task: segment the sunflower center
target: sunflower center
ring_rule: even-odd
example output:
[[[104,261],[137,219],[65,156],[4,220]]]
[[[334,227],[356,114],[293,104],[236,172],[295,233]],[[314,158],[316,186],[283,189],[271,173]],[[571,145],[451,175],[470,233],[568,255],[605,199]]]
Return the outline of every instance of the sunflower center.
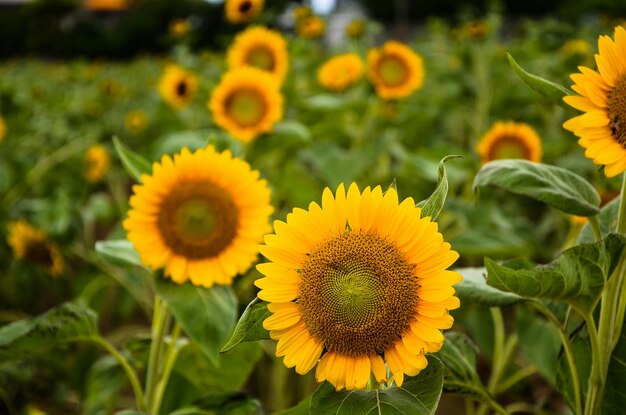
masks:
[[[202,259],[216,256],[226,248],[236,236],[238,221],[237,208],[228,192],[208,181],[194,181],[180,184],[169,193],[164,200],[159,212],[157,224],[165,243],[174,253],[190,259]]]
[[[250,1],[244,1],[240,3],[239,8],[239,12],[242,13],[247,13],[252,7],[252,2]]]
[[[176,86],[176,94],[181,97],[185,97],[187,94],[188,90],[188,86],[186,81],[182,80],[178,82]]]
[[[24,258],[39,264],[45,267],[51,267],[53,264],[53,258],[51,250],[45,242],[41,240],[33,240],[28,242],[25,247]]]
[[[623,74],[613,90],[608,94],[608,110],[610,121],[610,126],[612,134],[621,145],[626,148],[626,74]]]
[[[415,313],[418,286],[417,278],[412,275],[413,266],[407,263],[403,255],[393,244],[377,235],[368,233],[344,233],[322,242],[314,249],[305,261],[301,270],[302,280],[300,286],[301,297],[298,301],[304,323],[311,334],[323,342],[327,349],[350,355],[368,355],[382,352],[400,338],[407,329]]]
[[[256,91],[249,89],[243,89],[235,92],[227,98],[225,105],[227,114],[241,127],[249,127],[258,124],[265,114],[266,110],[266,105],[261,95]]]
[[[529,150],[519,138],[512,136],[505,136],[500,138],[495,142],[493,144],[488,155],[489,160],[514,159],[529,159],[530,157]]]
[[[408,74],[408,69],[405,63],[401,60],[394,56],[383,56],[378,64],[378,72],[383,82],[389,86],[396,86],[405,82]]]
[[[256,47],[250,51],[247,57],[247,63],[255,67],[266,70],[270,71],[274,69],[275,63],[273,55],[269,49],[264,47]]]

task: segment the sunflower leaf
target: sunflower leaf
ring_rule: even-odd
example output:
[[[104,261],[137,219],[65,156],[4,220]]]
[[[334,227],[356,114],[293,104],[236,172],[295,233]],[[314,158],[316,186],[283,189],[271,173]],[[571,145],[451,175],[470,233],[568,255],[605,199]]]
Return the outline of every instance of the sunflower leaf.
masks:
[[[195,286],[190,283],[179,285],[158,277],[155,280],[155,287],[158,293],[169,307],[171,313],[191,340],[196,344],[213,364],[217,364],[220,347],[228,337],[235,325],[237,314],[237,299],[232,287],[215,285],[211,288]]]
[[[128,265],[143,266],[138,253],[135,250],[131,242],[126,240],[109,240],[105,241],[97,241],[95,245],[95,249],[98,255],[105,261],[112,264],[125,266]]]
[[[137,182],[141,182],[141,174],[150,174],[152,170],[150,163],[144,158],[124,145],[118,137],[113,137],[114,146],[121,161],[125,169]]]
[[[248,305],[236,325],[232,335],[220,351],[220,353],[227,352],[243,341],[252,341],[269,339],[269,332],[263,328],[263,321],[271,315],[267,307],[268,303],[255,297]]]
[[[67,302],[43,314],[30,320],[17,321],[0,328],[0,362],[22,359],[47,350],[55,346],[62,345],[72,342],[90,340],[94,339],[98,336],[97,329],[97,314],[92,310],[76,303]]]
[[[444,378],[444,369],[440,360],[436,356],[427,355],[428,366],[416,376],[405,379],[402,387],[395,387],[385,390],[366,391],[362,390],[337,392],[333,386],[326,381],[313,393],[308,414],[323,415],[329,414],[338,415],[357,415],[373,413],[381,415],[411,414],[418,415],[430,415],[435,413],[441,396]]]
[[[571,171],[559,167],[522,160],[515,159],[513,160],[496,160],[485,164],[475,177],[473,185],[474,189],[486,186],[496,186],[517,194],[524,195],[543,202],[565,213],[585,217],[599,214],[600,197],[594,187],[584,179]]]
[[[509,63],[512,68],[523,81],[535,91],[552,102],[559,105],[569,108],[564,102],[562,97],[569,95],[573,95],[572,91],[556,83],[552,82],[530,73],[521,68],[510,54],[506,53]]]
[[[599,222],[602,235],[605,235],[616,230],[620,201],[620,197],[615,198],[601,208],[600,212],[597,217]],[[595,239],[592,228],[588,221],[582,228],[577,240],[578,243],[588,243],[595,242]]]
[[[470,302],[477,303],[493,307],[509,305],[517,303],[525,300],[524,298],[512,293],[499,290],[487,284],[486,276],[488,272],[482,267],[478,268],[457,268],[454,270],[463,276],[463,280],[455,285],[454,287],[461,302]]]
[[[448,155],[439,162],[438,169],[438,178],[436,187],[433,193],[426,199],[417,204],[417,206],[422,208],[421,213],[422,217],[430,216],[434,222],[437,217],[443,208],[447,195],[449,186],[445,167],[445,163],[449,160],[451,160],[463,157],[459,155]]]
[[[595,243],[578,245],[565,251],[551,263],[530,269],[515,270],[499,264],[489,258],[485,258],[485,265],[488,273],[487,282],[492,287],[508,292],[514,293],[526,298],[544,299],[562,301],[571,305],[584,313],[591,312],[597,303],[606,282],[613,272],[619,260],[626,245],[626,237],[615,234],[609,234],[604,240]]]

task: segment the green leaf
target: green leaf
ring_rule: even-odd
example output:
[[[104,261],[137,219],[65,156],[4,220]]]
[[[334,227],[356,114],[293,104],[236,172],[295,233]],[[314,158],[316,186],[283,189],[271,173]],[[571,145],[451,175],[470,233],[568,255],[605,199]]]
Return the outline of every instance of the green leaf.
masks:
[[[486,278],[487,273],[484,267],[479,268],[458,268],[454,270],[463,276],[463,280],[455,285],[454,287],[461,302],[467,302],[483,304],[489,306],[504,306],[514,304],[525,300],[524,298],[514,294],[497,289],[488,285]]]
[[[286,138],[295,139],[302,142],[310,142],[312,138],[311,133],[307,126],[297,121],[293,120],[286,120],[279,123],[275,124],[272,130],[272,135],[280,136],[282,138]]]
[[[407,414],[416,415],[429,415],[435,413],[440,399],[443,385],[443,366],[440,360],[434,356],[428,355],[428,366],[415,377],[406,378],[402,387],[395,387],[385,390],[363,391],[343,391],[337,392],[331,384],[325,382],[315,391],[311,399],[309,413],[317,415],[359,415],[366,414],[393,415]]]
[[[567,105],[563,102],[562,98],[567,95],[573,95],[572,91],[556,83],[547,80],[533,74],[529,73],[520,67],[511,55],[507,52],[507,57],[510,65],[520,78],[521,79],[534,90],[552,102],[559,105],[567,107]]]
[[[619,212],[620,198],[617,197],[602,207],[598,216],[598,220],[600,224],[600,228],[603,235],[605,235],[615,231],[617,227],[618,213]],[[596,241],[590,224],[587,222],[582,229],[577,240],[578,243],[591,243]]]
[[[305,104],[308,108],[313,110],[328,111],[343,109],[347,104],[346,100],[337,96],[326,94],[321,94],[310,97],[306,99]]]
[[[309,409],[311,402],[311,396],[299,402],[296,406],[274,413],[273,415],[309,415]]]
[[[158,293],[168,305],[172,314],[185,332],[205,354],[212,363],[216,364],[218,360],[218,353],[221,346],[233,330],[237,315],[237,299],[231,287],[218,285],[208,288],[193,285],[189,283],[179,285],[158,277],[155,280],[155,286]]]
[[[105,261],[112,264],[125,266],[130,265],[143,266],[143,265],[138,254],[135,250],[131,242],[124,240],[109,240],[107,241],[98,241],[95,245],[95,249],[98,255]]]
[[[421,212],[421,216],[424,217],[430,216],[433,221],[437,218],[443,207],[447,196],[449,186],[445,167],[445,163],[449,160],[451,160],[463,157],[459,155],[448,155],[439,162],[438,169],[438,176],[436,188],[432,194],[426,199],[417,204],[422,208]]]
[[[117,361],[113,356],[107,355],[99,359],[91,366],[86,380],[85,395],[82,404],[82,410],[84,415],[96,415],[112,413],[116,406],[120,392],[129,383],[123,370]]]
[[[582,329],[570,335],[569,342],[572,349],[581,384],[583,403],[586,398],[587,386],[591,371],[591,361],[592,357],[590,341],[585,326]],[[571,373],[565,353],[561,350],[559,356],[556,376],[557,388],[563,395],[571,408],[575,407]]]
[[[602,413],[606,415],[617,415],[622,414],[626,405],[626,330],[622,329],[621,336],[611,356],[608,372]]]
[[[565,251],[550,264],[538,266],[532,269],[515,270],[498,264],[489,258],[485,258],[485,263],[488,274],[487,282],[490,286],[528,298],[555,300],[566,302],[584,313],[591,312],[599,299],[606,281],[612,273],[618,262],[626,244],[626,240],[622,235],[610,234],[603,240],[596,243],[578,245]]]
[[[148,161],[140,155],[126,147],[118,137],[113,137],[114,146],[121,161],[128,174],[138,182],[141,182],[141,174],[151,174],[152,168]]]
[[[267,302],[261,300],[256,296],[248,305],[237,323],[231,336],[227,342],[222,348],[220,353],[226,352],[230,350],[242,341],[251,341],[269,339],[269,332],[263,328],[263,321],[272,314],[267,309]]]
[[[568,170],[558,167],[516,159],[514,160],[499,160],[486,163],[477,174],[474,180],[473,187],[494,186],[539,200],[565,213],[581,216],[590,216],[599,213],[600,197],[594,187],[584,179]]]
[[[0,328],[0,363],[12,360],[18,360],[47,350],[53,347],[77,341],[82,341],[94,339],[98,335],[96,322],[97,318],[96,313],[92,310],[72,302],[60,305],[33,319],[15,322]]]
[[[558,356],[562,346],[559,333],[555,326],[546,320],[537,317],[536,313],[531,313],[524,306],[517,309],[516,318],[517,316],[516,326],[518,329],[520,349],[528,361],[531,362],[551,385],[556,385],[556,377]]]
[[[212,393],[193,402],[195,407],[204,411],[211,411],[210,414],[229,415],[261,415],[263,412],[260,403],[252,397],[242,392],[224,392],[222,393]],[[201,414],[206,412],[197,412]]]

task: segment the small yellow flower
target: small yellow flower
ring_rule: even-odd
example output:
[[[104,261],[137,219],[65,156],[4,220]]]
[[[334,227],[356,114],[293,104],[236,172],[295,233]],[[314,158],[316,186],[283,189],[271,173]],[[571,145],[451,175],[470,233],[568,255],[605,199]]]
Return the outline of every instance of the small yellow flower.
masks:
[[[562,46],[560,50],[562,54],[566,57],[577,56],[586,57],[592,55],[592,48],[591,44],[587,41],[583,39],[573,39],[568,41]]]
[[[162,76],[159,82],[158,89],[161,96],[168,104],[174,108],[179,109],[189,105],[192,102],[198,88],[198,78],[193,74],[177,65],[170,64],[166,67]]]
[[[110,160],[107,150],[101,144],[96,144],[89,147],[85,156],[85,177],[89,182],[94,183],[101,181],[109,170]]]
[[[355,19],[350,21],[345,30],[348,37],[352,39],[357,39],[361,38],[364,34],[366,25],[362,19]]]
[[[305,18],[312,17],[313,13],[310,7],[306,6],[298,6],[293,10],[293,14],[294,18],[297,22]]]
[[[6,124],[4,119],[1,114],[0,117],[0,142],[3,140],[6,134],[7,130]]]
[[[322,66],[318,72],[318,79],[321,85],[328,89],[335,91],[343,91],[348,87],[357,83],[362,77],[364,70],[364,66],[360,57],[354,53],[349,53],[336,56],[330,59]]]
[[[46,233],[42,230],[34,227],[22,219],[9,223],[7,242],[12,249],[15,258],[32,262],[42,267],[53,276],[58,276],[63,272],[65,264],[59,248],[56,243],[48,239]]]
[[[174,19],[169,25],[169,32],[172,37],[177,38],[181,38],[188,34],[191,28],[189,21],[185,19]]]
[[[134,133],[140,132],[144,130],[148,123],[148,116],[144,111],[140,110],[132,110],[127,113],[125,117],[125,125],[128,130]]]
[[[303,38],[314,39],[321,37],[324,33],[325,29],[325,21],[321,17],[317,16],[310,16],[302,19],[297,22],[296,29],[297,34]]]
[[[226,0],[225,5],[225,12],[227,20],[231,23],[247,23],[252,21],[260,15],[264,6],[264,0]]]
[[[283,80],[287,71],[289,61],[287,47],[287,43],[283,36],[279,32],[262,27],[251,27],[237,35],[237,36],[229,48],[227,54],[227,61],[230,70],[244,66],[252,66],[266,71],[276,78],[279,83]]]
[[[505,159],[525,159],[534,162],[540,162],[542,150],[541,140],[533,128],[529,125],[524,123],[506,122],[499,121],[495,123],[489,131],[482,136],[477,146],[477,150],[483,163],[494,160]]]
[[[215,122],[233,136],[246,143],[251,141],[261,134],[271,131],[275,123],[282,119],[283,103],[283,97],[279,90],[279,86],[274,77],[259,69],[251,67],[242,67],[226,73],[215,88],[208,103],[208,108],[212,113]]]
[[[424,70],[423,61],[420,55],[416,53],[408,46],[399,42],[393,41],[388,41],[380,48],[369,50],[368,55],[369,77],[376,89],[378,95],[384,99],[399,99],[407,97],[422,87],[424,78]]]

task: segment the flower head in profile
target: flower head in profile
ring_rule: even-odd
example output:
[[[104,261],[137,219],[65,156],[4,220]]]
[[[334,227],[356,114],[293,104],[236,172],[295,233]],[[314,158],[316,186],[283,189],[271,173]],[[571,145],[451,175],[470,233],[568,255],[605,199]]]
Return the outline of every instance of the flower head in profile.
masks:
[[[297,21],[296,28],[296,33],[301,37],[309,39],[316,39],[320,37],[324,34],[326,25],[325,21],[319,16],[311,15],[313,16],[305,17]]]
[[[490,161],[504,159],[525,159],[534,162],[539,162],[541,158],[542,148],[541,139],[530,125],[523,123],[497,121],[481,138],[477,146],[477,150],[481,158],[482,163],[486,163]]]
[[[21,219],[8,224],[8,235],[7,242],[11,246],[15,258],[25,260],[36,264],[44,268],[47,272],[53,276],[58,276],[64,271],[65,264],[59,248],[55,242],[49,239],[44,231],[31,225],[26,221]]]
[[[258,171],[252,170],[249,164],[243,160],[233,157],[229,151],[218,152],[211,146],[192,153],[185,148],[173,157],[166,155],[158,162],[153,163],[153,174],[142,176],[142,184],[134,186],[127,219],[122,224],[144,264],[155,269],[164,268],[164,274],[180,285],[189,280],[195,285],[209,287],[215,284],[229,284],[236,275],[247,270],[257,257],[257,246],[269,228],[268,221],[273,209],[270,203],[270,191],[265,180],[260,179]]]
[[[279,83],[282,82],[287,72],[289,61],[287,47],[287,41],[279,32],[258,26],[249,28],[237,35],[229,49],[227,55],[227,60],[229,69],[234,69],[246,66],[256,67],[267,72],[276,78]]]
[[[94,144],[87,149],[85,156],[85,177],[89,182],[94,183],[101,181],[109,170],[110,164],[110,157],[105,147],[99,144]]]
[[[126,128],[130,131],[134,133],[138,133],[144,130],[148,123],[148,116],[144,111],[140,110],[130,110],[126,115],[124,120]]]
[[[613,40],[608,36],[600,36],[598,42],[599,53],[595,55],[598,71],[583,66],[579,67],[580,72],[570,76],[574,82],[572,89],[580,95],[563,97],[565,103],[585,113],[570,119],[563,124],[564,128],[572,132],[579,138],[578,142],[585,150],[585,156],[590,159],[596,164],[604,166],[604,172],[607,177],[613,177],[626,170],[626,30],[619,25],[615,30]]]
[[[384,99],[397,99],[406,98],[414,92],[422,87],[424,76],[424,69],[422,57],[416,53],[408,46],[399,42],[393,41],[388,41],[382,47],[370,50],[368,53],[368,74],[370,79],[374,85],[379,96]]]
[[[260,134],[270,132],[275,124],[282,118],[283,104],[283,97],[279,90],[279,85],[274,77],[261,69],[250,67],[243,67],[229,71],[225,74],[212,92],[208,107],[211,112],[216,123],[237,139],[247,143],[253,140]]]
[[[358,82],[362,78],[364,70],[364,66],[360,57],[354,53],[348,53],[336,56],[328,60],[318,71],[318,79],[321,85],[328,89],[335,91],[342,91]]]
[[[166,67],[158,85],[158,89],[161,96],[172,108],[179,109],[188,106],[192,101],[198,89],[198,78],[192,73],[177,65],[172,64]]]
[[[226,0],[225,5],[225,11],[226,19],[231,23],[237,24],[242,23],[248,23],[256,19],[260,15],[263,10],[264,4],[264,0]]]
[[[286,367],[295,367],[296,373],[305,374],[316,366],[317,381],[328,381],[337,389],[364,389],[371,375],[379,382],[387,381],[387,367],[396,385],[402,385],[405,375],[414,376],[427,366],[426,353],[439,351],[444,340],[441,330],[451,328],[453,320],[448,311],[460,307],[453,285],[462,279],[458,273],[446,269],[459,257],[438,231],[437,225],[429,217],[421,218],[421,212],[411,197],[399,202],[395,189],[391,188],[384,193],[380,187],[360,191],[355,183],[346,191],[341,184],[334,195],[327,187],[323,193],[321,206],[311,202],[308,210],[296,209],[286,217],[286,222],[274,221],[275,234],[266,236],[261,252],[270,262],[258,265],[257,269],[265,276],[254,283],[260,288],[259,298],[269,302],[268,309],[273,314],[262,323],[277,343],[276,355],[283,356]]]

